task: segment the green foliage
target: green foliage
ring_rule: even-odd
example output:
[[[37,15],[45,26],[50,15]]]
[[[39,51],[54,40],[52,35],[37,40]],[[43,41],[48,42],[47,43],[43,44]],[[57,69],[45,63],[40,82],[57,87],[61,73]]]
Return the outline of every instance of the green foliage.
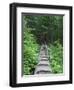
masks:
[[[23,36],[23,74],[28,75],[34,74],[33,73],[33,72],[38,62],[38,56],[40,48],[40,45],[46,42],[47,45],[49,46],[48,51],[51,53],[49,53],[52,69],[53,73],[62,73],[63,71],[63,46],[62,48],[63,42],[63,16],[53,15],[23,15],[23,33],[24,31]],[[60,39],[59,40],[59,41],[56,40]],[[50,45],[47,44],[51,43],[50,44]]]
[[[24,34],[24,39],[23,37],[24,41],[24,44],[23,49],[24,55],[23,59],[24,67],[24,74],[26,75],[33,74],[33,70],[35,69],[37,62],[39,50],[39,46],[36,42],[35,36],[32,34],[31,35],[31,30],[26,28],[25,27]]]
[[[63,16],[58,16],[54,15],[56,16],[52,15],[48,16],[49,15],[45,16],[47,15],[27,15],[26,17],[25,15],[26,25],[27,27],[32,28],[33,31],[31,32],[37,37],[38,43],[42,43],[40,42],[44,39],[46,39],[46,41],[48,44],[50,40],[50,43],[52,43],[58,39],[59,39],[62,44],[63,32]]]
[[[49,45],[50,49],[49,47],[49,53],[50,59],[52,70],[53,73],[63,73],[63,48],[61,44],[60,45],[59,41],[55,41],[53,45],[51,44]]]

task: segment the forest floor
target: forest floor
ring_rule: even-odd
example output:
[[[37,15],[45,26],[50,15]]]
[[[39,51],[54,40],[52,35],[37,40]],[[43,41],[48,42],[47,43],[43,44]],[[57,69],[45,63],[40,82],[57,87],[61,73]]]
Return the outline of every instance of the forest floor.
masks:
[[[40,53],[39,54],[38,63],[35,70],[34,74],[51,74],[52,72],[50,64],[50,61],[48,59],[48,49],[46,44],[42,44],[44,45],[41,45]]]

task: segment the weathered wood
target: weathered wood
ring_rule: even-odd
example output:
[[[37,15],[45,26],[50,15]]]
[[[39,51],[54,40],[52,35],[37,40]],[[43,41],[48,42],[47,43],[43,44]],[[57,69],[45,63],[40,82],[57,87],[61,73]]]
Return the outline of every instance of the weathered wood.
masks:
[[[36,67],[34,75],[35,74],[51,74],[52,72],[49,60],[48,59],[48,54],[47,45],[42,45],[40,50],[39,59],[38,65]]]

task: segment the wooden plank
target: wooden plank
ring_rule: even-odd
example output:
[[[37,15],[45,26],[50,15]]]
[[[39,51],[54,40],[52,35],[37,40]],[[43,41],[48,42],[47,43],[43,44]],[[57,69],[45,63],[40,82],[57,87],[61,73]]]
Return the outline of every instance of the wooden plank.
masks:
[[[34,75],[35,74],[51,74],[52,72],[49,60],[48,59],[48,54],[47,45],[42,45],[40,50],[39,61],[38,65],[36,67]]]

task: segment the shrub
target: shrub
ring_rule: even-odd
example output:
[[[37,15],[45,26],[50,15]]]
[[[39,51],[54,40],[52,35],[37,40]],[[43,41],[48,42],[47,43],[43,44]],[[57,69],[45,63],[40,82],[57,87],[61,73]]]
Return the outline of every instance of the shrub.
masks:
[[[49,46],[49,50],[48,48],[50,59],[52,71],[54,73],[63,73],[63,48],[61,44],[57,41],[55,41],[53,45],[51,43]]]
[[[23,50],[24,54],[23,57],[24,55],[23,59],[24,73],[26,75],[33,74],[35,68],[37,64],[38,55],[39,51],[39,46],[36,42],[35,36],[31,33],[31,30],[26,28],[24,32],[24,43]]]

